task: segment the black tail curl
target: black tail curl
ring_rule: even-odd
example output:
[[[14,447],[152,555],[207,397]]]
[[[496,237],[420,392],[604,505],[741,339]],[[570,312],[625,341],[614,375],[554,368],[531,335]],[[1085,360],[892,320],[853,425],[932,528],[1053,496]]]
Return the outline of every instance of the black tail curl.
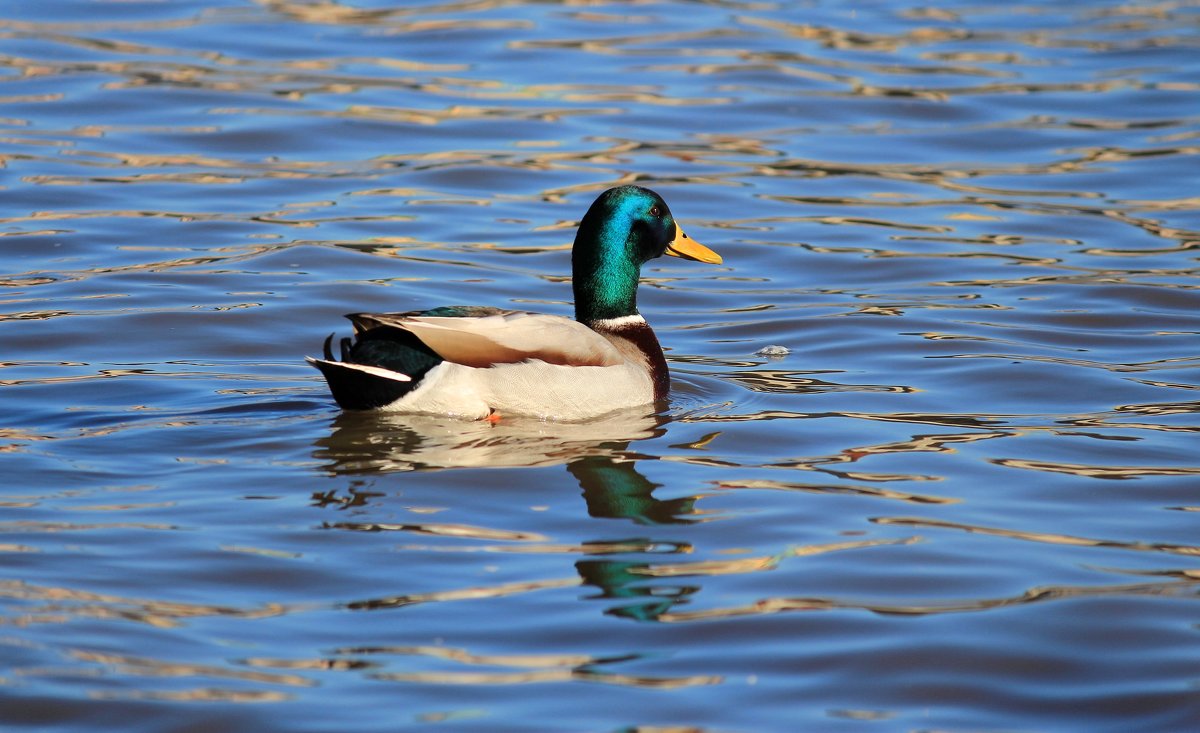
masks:
[[[332,346],[335,335],[331,333],[325,340],[323,346],[324,361],[313,361],[314,365],[322,372],[336,401],[343,409],[364,410],[380,408],[399,400],[418,386],[426,373],[443,361],[440,357],[408,331],[390,326],[382,326],[359,332],[357,339],[343,338],[340,342],[340,360],[334,359]],[[412,381],[402,381],[355,368],[354,364],[384,369],[408,376]]]

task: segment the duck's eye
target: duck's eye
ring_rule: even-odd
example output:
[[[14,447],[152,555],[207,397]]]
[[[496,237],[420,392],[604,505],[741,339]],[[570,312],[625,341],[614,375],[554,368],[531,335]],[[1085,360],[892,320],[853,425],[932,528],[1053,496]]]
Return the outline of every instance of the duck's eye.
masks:
[[[654,217],[659,217],[661,214],[660,206],[659,208],[657,205],[652,207],[650,211],[650,215]]]

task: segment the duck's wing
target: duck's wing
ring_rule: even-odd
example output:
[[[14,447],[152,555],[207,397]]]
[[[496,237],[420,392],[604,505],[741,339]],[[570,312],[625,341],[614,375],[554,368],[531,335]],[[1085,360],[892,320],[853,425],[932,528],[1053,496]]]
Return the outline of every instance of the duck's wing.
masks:
[[[609,340],[579,322],[565,317],[527,312],[481,308],[460,310],[454,315],[442,315],[446,310],[393,314],[354,314],[350,316],[357,329],[395,327],[410,332],[444,360],[472,367],[482,367],[532,360],[567,366],[612,366],[624,363],[624,356]]]
[[[467,318],[482,318],[487,316],[512,314],[518,312],[514,310],[483,306],[443,306],[430,309],[402,312],[380,313],[353,313],[345,315],[352,323],[356,334],[381,326],[396,326],[401,321],[417,317],[444,317]]]

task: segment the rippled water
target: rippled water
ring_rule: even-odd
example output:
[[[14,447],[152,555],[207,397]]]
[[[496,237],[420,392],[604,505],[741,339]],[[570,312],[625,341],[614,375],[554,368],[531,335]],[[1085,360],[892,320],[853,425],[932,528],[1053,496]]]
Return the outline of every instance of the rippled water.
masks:
[[[0,471],[0,720],[8,731],[577,731],[1186,731],[1200,727],[1200,399],[1200,2],[890,3],[470,1],[427,4],[205,0],[164,2],[6,3],[0,12]],[[646,269],[640,303],[667,348],[676,386],[669,407],[578,425],[341,414],[304,360],[351,310],[400,310],[463,302],[570,314],[569,247],[575,223],[600,189],[633,180],[660,190],[690,233],[725,256],[724,266],[658,260]]]

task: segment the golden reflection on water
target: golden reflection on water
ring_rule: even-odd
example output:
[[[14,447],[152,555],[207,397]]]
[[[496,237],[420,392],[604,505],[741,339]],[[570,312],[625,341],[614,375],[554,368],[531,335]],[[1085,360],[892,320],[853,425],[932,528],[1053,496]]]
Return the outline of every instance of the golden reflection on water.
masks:
[[[299,608],[276,604],[265,604],[258,608],[243,608],[206,604],[196,604],[137,598],[58,587],[33,585],[22,581],[2,580],[0,584],[0,597],[16,600],[42,602],[42,605],[28,606],[16,623],[63,623],[81,618],[114,619],[136,622],[159,628],[173,628],[181,625],[184,620],[209,616],[224,616],[248,619],[268,618],[290,612]]]
[[[1107,479],[1133,479],[1152,476],[1183,476],[1200,475],[1200,467],[1108,466],[1086,465],[1022,459],[995,459],[995,464],[1003,466],[1049,472],[1064,473],[1079,476]]]
[[[718,488],[725,489],[777,490],[788,491],[797,491],[819,493],[861,495],[871,497],[909,502],[917,504],[952,504],[961,501],[956,498],[914,493],[860,485],[840,483],[834,484],[824,484],[758,479],[748,480],[722,480],[717,483]],[[792,468],[793,463],[786,466]]]
[[[106,666],[121,674],[151,677],[213,677],[280,685],[306,687],[316,685],[314,681],[302,676],[253,671],[239,670],[211,665],[171,662],[141,657],[91,651],[75,650],[70,655],[82,661]]]
[[[1058,586],[1034,588],[1012,597],[974,599],[969,601],[916,604],[903,604],[868,602],[815,597],[776,597],[762,599],[754,603],[740,606],[693,611],[675,611],[662,614],[656,619],[665,623],[684,623],[794,612],[860,610],[882,615],[923,616],[984,611],[1021,605],[1086,598],[1107,597],[1119,598],[1139,595],[1188,597],[1196,592],[1196,582],[1153,583],[1098,586]]]
[[[668,689],[721,683],[720,676],[700,675],[681,677],[657,677],[637,676],[610,672],[605,667],[630,660],[626,658],[607,658],[576,654],[502,655],[473,653],[467,649],[436,646],[375,646],[338,649],[334,652],[336,656],[356,658],[350,668],[375,666],[380,663],[371,660],[382,657],[420,657],[472,666],[507,667],[523,671],[493,672],[423,672],[401,673],[373,672],[370,676],[380,680],[442,684],[517,684],[542,682],[581,681],[660,689]],[[288,660],[251,659],[245,662],[252,666],[294,668],[294,663]],[[321,666],[346,661],[339,659],[301,662],[301,667],[329,668]]]
[[[790,558],[818,555],[827,553],[892,545],[904,545],[919,541],[917,536],[895,540],[869,540],[794,547],[772,556],[677,563],[656,563],[630,569],[629,573],[654,577],[682,577],[723,575],[767,571],[775,569],[784,561]]]
[[[401,550],[427,552],[565,555],[576,554],[588,556],[597,555],[611,555],[631,553],[672,553],[685,554],[693,552],[694,548],[690,544],[648,540],[628,540],[624,541],[597,541],[578,544],[558,544],[549,542],[529,544],[493,545],[425,545],[409,544],[400,546]]]
[[[99,700],[139,700],[189,702],[242,703],[285,702],[293,699],[294,695],[277,691],[259,690],[240,690],[206,687],[183,690],[140,690],[128,689],[120,691],[97,690],[92,692],[92,698]]]
[[[958,530],[970,533],[981,534],[1042,543],[1091,547],[1110,547],[1143,552],[1158,552],[1191,556],[1200,555],[1200,546],[1161,543],[1127,542],[1080,537],[1062,534],[1023,531],[1019,530],[979,526],[955,522],[931,519],[906,517],[877,517],[871,520],[875,523],[885,525],[896,525]]]
[[[392,609],[420,604],[454,601],[491,599],[545,590],[577,586],[580,582],[578,578],[561,578],[535,581],[504,583],[487,586],[476,586],[451,590],[398,595],[349,602],[345,606],[351,610],[369,610]]]
[[[505,685],[535,683],[579,681],[653,689],[677,689],[697,686],[721,684],[723,677],[713,675],[698,675],[683,677],[654,677],[572,669],[568,670],[542,670],[527,672],[423,672],[401,673],[377,673],[369,675],[375,679],[390,681],[435,684],[468,685]]]
[[[364,523],[337,522],[324,524],[326,528],[367,532],[398,531],[435,536],[492,540],[501,540],[517,542],[544,542],[549,538],[537,533],[513,531],[501,529],[452,524],[422,523],[405,524],[372,522]]]

